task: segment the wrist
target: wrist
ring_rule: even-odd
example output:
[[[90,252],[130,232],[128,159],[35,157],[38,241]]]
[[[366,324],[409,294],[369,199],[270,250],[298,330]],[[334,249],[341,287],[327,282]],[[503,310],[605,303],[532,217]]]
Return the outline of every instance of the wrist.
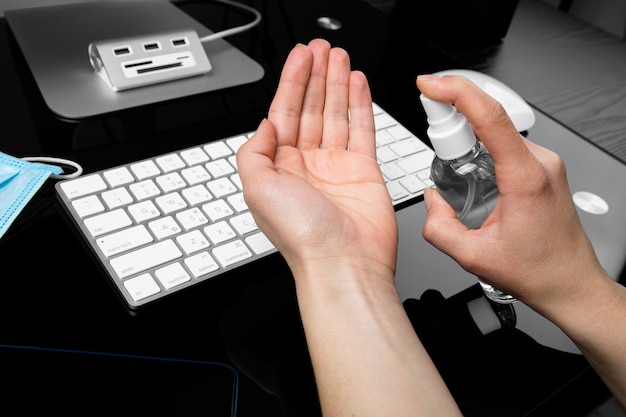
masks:
[[[307,261],[302,263],[289,264],[294,276],[299,303],[302,310],[321,308],[325,310],[338,310],[348,309],[352,310],[361,306],[399,303],[399,297],[394,283],[395,269],[363,258],[348,258],[339,256],[335,258],[327,258]]]
[[[608,320],[613,321],[610,316],[617,314],[621,316],[626,305],[626,292],[620,284],[612,280],[599,265],[595,270],[584,270],[575,275],[571,276],[571,283],[568,289],[560,294],[554,294],[553,300],[545,307],[538,307],[537,310],[562,329],[577,345],[586,344],[585,339],[590,338],[595,339],[595,329],[600,330],[599,324]]]
[[[330,293],[359,290],[363,291],[372,290],[379,290],[390,285],[394,287],[395,262],[387,264],[363,257],[354,257],[348,256],[344,253],[338,253],[332,256],[310,258],[300,261],[287,261],[293,273],[296,284],[306,288],[312,291]]]

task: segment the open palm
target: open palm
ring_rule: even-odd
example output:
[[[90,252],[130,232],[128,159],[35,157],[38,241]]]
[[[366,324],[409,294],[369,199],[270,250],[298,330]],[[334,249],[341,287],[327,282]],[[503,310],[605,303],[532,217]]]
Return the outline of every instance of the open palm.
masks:
[[[371,98],[366,80],[362,73],[351,71],[346,51],[332,48],[325,42],[320,40],[295,47],[286,62],[280,83],[267,120],[262,123],[254,136],[238,152],[238,164],[244,186],[244,194],[258,224],[286,257],[301,260],[322,259],[330,256],[357,257],[377,260],[394,270],[397,244],[397,229],[393,208],[376,160],[374,127]]]

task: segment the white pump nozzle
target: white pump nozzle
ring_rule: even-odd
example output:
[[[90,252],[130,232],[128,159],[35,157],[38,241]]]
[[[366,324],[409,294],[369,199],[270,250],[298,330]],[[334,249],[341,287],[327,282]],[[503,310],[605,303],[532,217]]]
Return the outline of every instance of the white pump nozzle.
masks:
[[[435,101],[428,98],[421,94],[420,99],[426,113],[429,126],[427,132],[429,138],[434,148],[435,152],[440,159],[447,160],[456,159],[468,153],[472,148],[476,144],[477,140],[466,118],[460,113],[451,104]]]

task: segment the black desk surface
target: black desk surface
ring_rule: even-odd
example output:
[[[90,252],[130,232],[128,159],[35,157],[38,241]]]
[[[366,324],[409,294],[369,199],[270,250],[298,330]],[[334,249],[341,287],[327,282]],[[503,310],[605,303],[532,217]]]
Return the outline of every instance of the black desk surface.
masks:
[[[504,42],[499,46],[487,51],[485,56],[468,59],[468,64],[479,70],[483,70],[509,85],[521,94],[526,100],[582,136],[599,146],[626,164],[626,41],[611,35],[559,11],[538,0],[521,0]]]
[[[319,414],[314,386],[289,272],[278,255],[216,280],[138,314],[129,314],[60,210],[50,182],[37,195],[0,242],[0,264],[2,268],[0,345],[17,345],[221,362],[234,366],[240,375],[238,415],[306,416]],[[560,112],[553,96],[532,82],[527,86],[517,71],[529,77],[543,64],[530,65],[516,42],[536,42],[510,37],[518,52],[512,56],[503,45],[480,61],[477,56],[454,57],[430,46],[374,8],[358,0],[276,1],[251,1],[265,15],[260,28],[228,39],[264,66],[267,75],[259,84],[129,111],[79,123],[54,119],[44,106],[4,19],[0,41],[2,102],[0,151],[16,156],[52,154],[79,161],[88,172],[252,129],[263,117],[271,99],[285,56],[293,45],[320,36],[350,51],[354,67],[367,72],[375,100],[419,135],[424,128],[414,84],[415,75],[470,64],[498,75],[545,110],[566,115],[569,107]],[[546,415],[554,402],[545,402],[548,397],[564,399],[580,412],[607,394],[582,357],[566,355],[555,360],[548,354],[553,363],[545,371],[553,376],[550,388],[530,396],[508,415]],[[13,390],[0,393],[4,403],[35,404],[84,383],[103,392],[102,401],[121,401],[140,377],[126,374],[123,366],[116,381],[103,381],[97,373],[89,380],[64,382],[63,389],[50,387],[48,398],[27,380],[38,381],[49,369],[24,354],[15,355],[3,348],[1,367],[26,377]],[[180,7],[214,30],[245,19],[235,12],[226,14],[219,6],[190,1]],[[623,150],[623,142],[614,141],[609,127],[593,137],[608,149]],[[328,31],[317,26],[316,18],[329,15],[343,22],[342,31]],[[479,412],[480,403],[462,394],[458,400],[469,416]],[[448,365],[442,363],[453,387],[469,375],[455,376]],[[567,397],[577,390],[586,391],[586,402],[583,406]],[[523,9],[520,17],[539,24],[542,20]],[[537,362],[531,353],[516,352],[524,362]],[[469,349],[464,361],[472,362],[480,350]],[[89,361],[78,360],[67,366],[89,367]],[[585,52],[567,51],[582,60],[589,59]],[[515,19],[511,35],[526,24]],[[622,119],[613,132],[623,131]],[[477,378],[489,377],[488,368]],[[528,0],[529,11],[538,6]],[[506,344],[506,336],[493,346]],[[69,394],[65,410],[73,400]],[[173,383],[164,376],[164,385]]]

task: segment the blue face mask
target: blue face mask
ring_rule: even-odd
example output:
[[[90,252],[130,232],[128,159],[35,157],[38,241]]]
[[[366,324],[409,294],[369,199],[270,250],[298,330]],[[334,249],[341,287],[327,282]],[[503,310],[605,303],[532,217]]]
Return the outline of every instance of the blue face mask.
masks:
[[[18,215],[50,176],[55,176],[60,175],[63,171],[61,167],[40,163],[36,163],[13,157],[4,153],[0,152],[0,236],[1,238]]]

